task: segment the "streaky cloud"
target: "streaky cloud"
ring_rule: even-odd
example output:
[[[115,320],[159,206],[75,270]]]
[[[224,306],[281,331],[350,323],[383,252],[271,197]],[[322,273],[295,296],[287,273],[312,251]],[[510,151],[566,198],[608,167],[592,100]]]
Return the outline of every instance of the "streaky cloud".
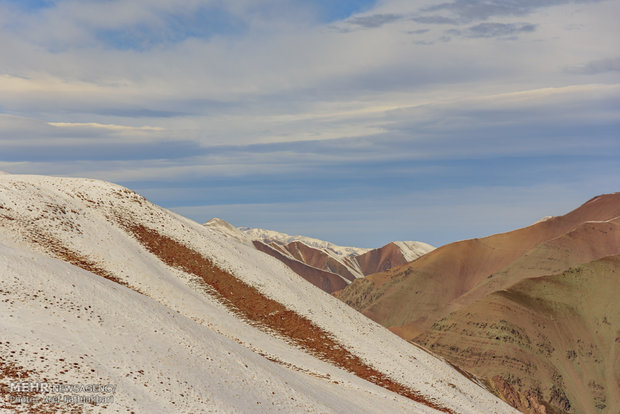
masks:
[[[458,24],[458,20],[451,18],[443,16],[437,15],[432,15],[430,16],[416,16],[411,18],[412,21],[419,23],[425,24],[448,25],[454,25]]]
[[[593,75],[606,73],[613,72],[620,72],[620,56],[616,57],[607,58],[591,61],[584,65],[579,67],[570,68],[566,71],[573,73],[577,73]]]
[[[486,23],[481,23],[463,30],[451,29],[446,32],[451,35],[462,36],[470,38],[499,38],[515,36],[522,33],[527,33],[535,31],[537,26],[535,24],[523,23],[506,23],[484,22]]]
[[[604,0],[522,0],[516,1],[494,0],[456,0],[427,7],[422,9],[423,12],[430,12],[447,11],[452,13],[456,16],[458,21],[465,23],[480,20],[486,20],[492,17],[499,16],[521,16],[529,14],[538,9],[553,6],[574,3],[592,3]]]
[[[400,14],[373,14],[373,15],[353,17],[347,21],[348,23],[366,28],[376,28],[397,21],[401,20],[405,17]]]

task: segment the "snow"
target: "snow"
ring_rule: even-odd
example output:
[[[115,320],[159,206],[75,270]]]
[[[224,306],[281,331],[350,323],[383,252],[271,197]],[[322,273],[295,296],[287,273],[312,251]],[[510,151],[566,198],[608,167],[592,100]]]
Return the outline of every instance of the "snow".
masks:
[[[260,240],[266,243],[275,242],[282,244],[287,244],[296,241],[302,242],[308,246],[324,250],[336,257],[341,258],[360,255],[371,250],[371,249],[352,247],[339,246],[329,242],[317,239],[299,235],[293,236],[283,233],[275,231],[256,228],[251,228],[243,227],[239,229],[253,240]]]
[[[536,224],[544,222],[549,220],[555,217],[553,216],[545,216],[541,218],[534,223],[532,224]]]
[[[217,218],[214,218],[203,224],[206,226],[219,232],[228,237],[249,245],[253,239],[247,235],[247,234],[231,224],[221,219]]]
[[[10,301],[0,301],[1,314],[12,316],[1,319],[0,337],[26,352],[15,356],[19,364],[68,382],[110,382],[119,385],[111,409],[120,412],[209,412],[435,412],[427,407],[386,390],[311,355],[272,334],[246,323],[197,285],[193,275],[168,267],[110,218],[119,211],[130,215],[136,222],[185,244],[269,297],[311,320],[369,365],[444,406],[460,413],[507,413],[517,412],[463,376],[443,361],[415,347],[299,277],[279,261],[258,251],[234,228],[216,222],[204,226],[154,205],[116,185],[95,180],[26,176],[1,175],[0,184],[0,268],[2,293]],[[137,292],[42,254],[42,249],[29,239],[34,230],[47,234],[141,292]],[[58,358],[89,367],[58,374],[66,364],[58,362]],[[33,353],[45,345],[50,349],[42,361]],[[282,362],[274,364],[260,353]]]
[[[617,221],[619,218],[620,220],[620,216],[619,216],[606,220],[589,220],[584,222],[584,224],[586,223],[590,223],[594,224],[599,223],[611,223]]]
[[[433,246],[427,243],[415,241],[397,241],[392,243],[396,244],[399,247],[406,261],[409,262],[414,260],[431,251],[435,249]]]
[[[4,315],[0,330],[2,341],[24,351],[13,358],[16,363],[41,373],[27,380],[38,383],[44,375],[53,383],[76,384],[110,384],[116,386],[113,403],[101,411],[110,412],[258,412],[382,412],[384,407],[391,412],[405,412],[412,409],[421,412],[431,412],[387,391],[355,379],[337,384],[277,365],[227,338],[147,297],[75,267],[41,255],[0,244],[0,288],[4,292],[0,306]],[[49,352],[40,352],[47,347]],[[68,367],[68,372],[59,374]]]

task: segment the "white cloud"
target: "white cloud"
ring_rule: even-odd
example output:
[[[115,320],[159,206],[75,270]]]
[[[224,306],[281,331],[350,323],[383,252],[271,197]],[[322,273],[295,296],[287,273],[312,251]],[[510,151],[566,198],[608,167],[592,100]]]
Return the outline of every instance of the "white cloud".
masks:
[[[61,128],[93,128],[109,130],[116,131],[129,131],[133,132],[140,131],[162,131],[164,128],[149,126],[136,126],[138,127],[121,125],[111,124],[104,124],[93,122],[86,123],[70,122],[48,122],[48,125]]]
[[[0,167],[9,171],[91,176],[118,181],[182,182],[197,177],[218,177],[225,180],[254,175],[310,177],[333,166],[480,157],[597,154],[619,150],[604,129],[618,125],[619,71],[599,70],[614,66],[620,27],[617,22],[620,6],[617,1],[571,2],[543,8],[530,2],[526,13],[490,13],[487,7],[460,29],[488,21],[504,29],[537,27],[514,40],[454,36],[447,42],[446,33],[467,9],[442,9],[443,24],[432,23],[421,9],[438,3],[430,1],[386,0],[344,22],[324,24],[306,14],[312,6],[282,7],[282,1],[268,2],[242,1],[214,2],[245,24],[242,31],[156,42],[142,49],[119,48],[101,37],[101,31],[132,30],[142,25],[152,29],[167,26],[170,13],[189,16],[205,1],[140,0],[110,2],[63,0],[58,7],[29,14],[0,4],[0,143],[3,149]],[[566,70],[591,67],[596,70]]]

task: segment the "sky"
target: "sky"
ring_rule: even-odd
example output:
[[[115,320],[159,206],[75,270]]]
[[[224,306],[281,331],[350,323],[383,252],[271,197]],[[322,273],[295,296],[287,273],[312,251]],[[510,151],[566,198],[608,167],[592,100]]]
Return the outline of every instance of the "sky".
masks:
[[[620,4],[617,0],[341,0],[0,0],[0,170],[9,173],[88,177],[115,182],[135,190],[152,201],[201,223],[217,216],[237,226],[259,227],[319,238],[343,245],[375,248],[394,240],[418,240],[436,245],[503,232],[531,224],[544,216],[564,214],[598,194],[620,191]]]

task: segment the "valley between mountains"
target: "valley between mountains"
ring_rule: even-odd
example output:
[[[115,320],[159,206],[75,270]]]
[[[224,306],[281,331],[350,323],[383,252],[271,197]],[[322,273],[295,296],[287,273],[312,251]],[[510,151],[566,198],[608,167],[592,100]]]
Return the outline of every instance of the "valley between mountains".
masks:
[[[260,229],[238,228],[218,218],[202,225],[158,206],[125,187],[97,180],[0,174],[0,412],[59,412],[414,413],[617,413],[620,408],[620,307],[616,298],[620,280],[620,193],[596,197],[572,212],[507,233],[434,247],[422,242],[396,241],[376,249],[337,246],[325,241]],[[19,393],[14,383],[113,384],[98,402],[46,401],[38,391]]]

